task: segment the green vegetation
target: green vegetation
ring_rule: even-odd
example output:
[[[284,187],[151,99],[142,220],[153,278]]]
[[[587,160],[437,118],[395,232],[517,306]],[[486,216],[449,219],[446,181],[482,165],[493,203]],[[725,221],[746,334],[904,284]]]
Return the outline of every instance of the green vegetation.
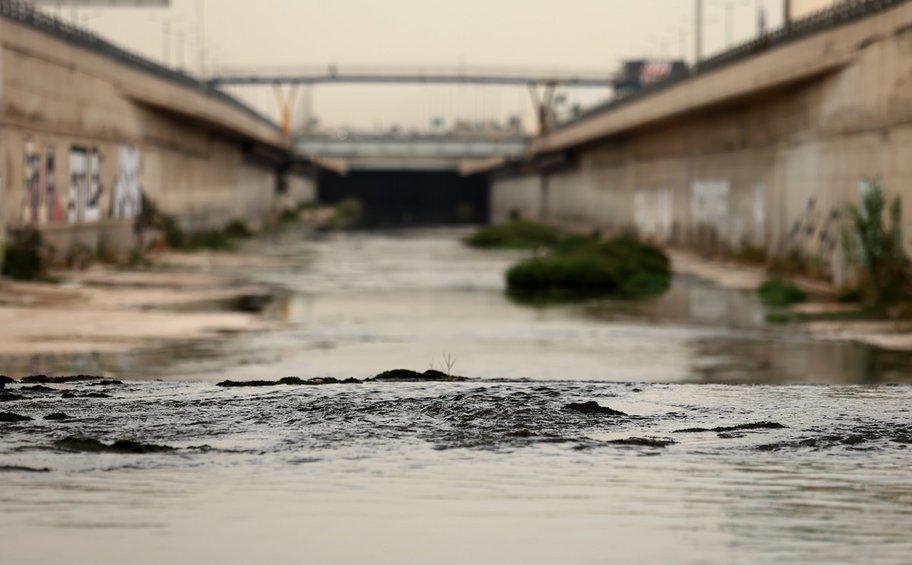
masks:
[[[327,221],[324,227],[327,229],[348,229],[355,226],[360,222],[363,212],[363,208],[361,203],[358,199],[352,198],[348,198],[342,200],[335,204],[333,214]]]
[[[250,232],[247,227],[238,221],[229,222],[224,229],[215,229],[186,232],[179,226],[175,219],[169,216],[164,216],[161,221],[161,225],[166,245],[174,250],[187,251],[205,250],[228,251],[235,249],[234,238],[249,237]]]
[[[45,278],[47,269],[46,260],[43,250],[44,243],[40,232],[32,227],[12,232],[11,237],[5,247],[4,259],[2,263],[2,275],[18,280],[39,280]]]
[[[606,242],[600,242],[594,238],[568,238],[557,245],[545,256],[528,259],[512,267],[507,274],[508,292],[521,300],[559,300],[595,297],[607,297],[633,299],[655,296],[666,291],[670,283],[671,273],[668,257],[658,248],[629,237],[619,237]]]
[[[287,208],[281,211],[279,218],[279,223],[289,223],[298,221],[300,218],[300,213],[299,209],[293,209]]]
[[[889,223],[884,221],[887,203],[882,187],[876,182],[865,182],[862,186],[862,192],[859,205],[848,207],[852,223],[844,239],[848,258],[861,269],[863,277],[860,289],[864,303],[877,309],[884,310],[899,303],[912,301],[912,279],[909,260],[905,253],[902,230],[902,204],[898,196],[893,199],[889,207]]]
[[[760,299],[768,306],[778,308],[785,308],[794,304],[803,302],[808,298],[805,292],[792,283],[778,278],[773,278],[766,281],[757,289],[757,293]]]
[[[252,237],[253,233],[243,221],[236,219],[231,221],[225,226],[224,233],[228,238],[245,239]]]
[[[527,220],[516,219],[507,223],[481,227],[463,241],[468,245],[480,248],[532,249],[554,245],[560,238],[560,234],[557,230],[539,223]]]

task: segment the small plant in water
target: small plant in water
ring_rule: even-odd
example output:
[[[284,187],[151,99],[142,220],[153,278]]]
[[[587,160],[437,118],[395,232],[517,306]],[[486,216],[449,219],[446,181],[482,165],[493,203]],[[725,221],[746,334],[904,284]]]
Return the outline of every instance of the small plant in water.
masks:
[[[443,372],[448,376],[452,376],[452,370],[455,365],[456,361],[454,357],[449,353],[444,353],[442,357],[442,367],[444,370]]]

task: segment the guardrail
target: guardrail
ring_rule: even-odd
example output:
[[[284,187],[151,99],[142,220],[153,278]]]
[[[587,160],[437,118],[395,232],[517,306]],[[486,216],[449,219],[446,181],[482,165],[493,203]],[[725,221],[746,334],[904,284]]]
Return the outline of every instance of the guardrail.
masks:
[[[250,116],[273,127],[277,127],[276,123],[234,97],[220,90],[213,88],[192,76],[169,68],[119,47],[91,32],[42,12],[30,4],[16,0],[0,0],[0,17],[50,35],[74,45],[101,54],[149,74],[176,84],[199,91],[220,101],[228,104],[244,112]]]
[[[838,4],[795,21],[789,25],[744,43],[704,60],[689,70],[676,73],[663,80],[635,91],[628,95],[595,107],[568,121],[560,124],[556,129],[562,129],[597,115],[646,97],[701,75],[745,60],[775,48],[800,40],[809,36],[839,27],[896,7],[912,0],[844,0]]]

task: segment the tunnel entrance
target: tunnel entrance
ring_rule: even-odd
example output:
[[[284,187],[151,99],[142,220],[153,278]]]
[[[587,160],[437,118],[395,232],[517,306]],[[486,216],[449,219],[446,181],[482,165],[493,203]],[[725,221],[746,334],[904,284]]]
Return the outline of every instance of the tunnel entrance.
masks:
[[[318,183],[319,202],[330,204],[349,198],[356,198],[363,204],[362,225],[369,227],[402,227],[427,225],[487,223],[489,215],[489,181],[485,175],[464,176],[455,171],[356,170],[344,175],[332,172],[321,172]]]

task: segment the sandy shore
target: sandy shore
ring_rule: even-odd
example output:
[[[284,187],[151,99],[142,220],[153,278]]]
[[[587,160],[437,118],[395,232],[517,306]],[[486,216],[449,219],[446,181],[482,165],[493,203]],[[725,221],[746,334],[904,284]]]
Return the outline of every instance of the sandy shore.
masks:
[[[99,352],[115,352],[148,345],[159,340],[189,340],[209,338],[225,333],[260,330],[268,323],[255,313],[187,308],[192,304],[226,303],[245,295],[269,293],[269,289],[241,284],[230,278],[207,273],[152,270],[123,270],[97,264],[86,271],[56,271],[52,276],[64,282],[60,284],[28,283],[0,280],[0,355],[9,356],[49,353],[57,354]],[[157,264],[179,265],[204,270],[208,264],[257,267],[264,259],[234,254],[208,253],[179,254],[168,253],[152,259]]]

